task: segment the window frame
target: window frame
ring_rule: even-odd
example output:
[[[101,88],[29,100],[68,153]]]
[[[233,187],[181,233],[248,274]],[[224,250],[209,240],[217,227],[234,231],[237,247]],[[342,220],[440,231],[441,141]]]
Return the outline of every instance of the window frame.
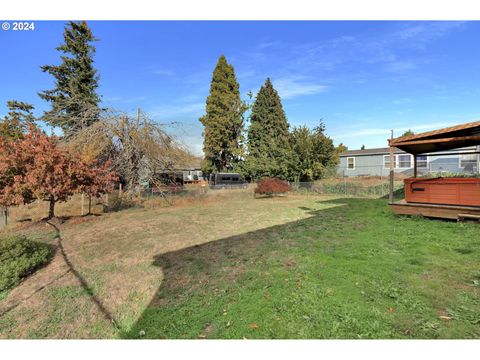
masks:
[[[471,154],[459,154],[459,169],[464,169],[465,167],[465,165],[462,166],[462,156],[466,156],[471,155],[469,156],[473,156],[476,158],[473,160],[467,160],[470,161],[475,161],[475,164],[478,164],[478,154],[473,153]]]
[[[346,158],[347,164],[346,163],[347,167],[346,165],[347,170],[355,170],[356,161],[354,156],[350,157],[348,157]],[[349,159],[353,159],[353,166],[352,168],[348,167],[350,166],[349,161]]]
[[[417,155],[417,169],[428,169],[429,167],[429,156],[427,155]],[[420,156],[424,156],[425,158],[425,160],[421,160],[420,162],[425,163],[425,166],[419,166],[419,161],[418,157]]]
[[[413,167],[413,156],[410,154],[399,154],[398,153],[396,162],[398,170],[399,169],[409,169]],[[409,165],[408,167],[404,166],[401,166],[400,163],[401,162],[400,159],[401,156],[408,156],[409,158]],[[404,160],[403,162],[405,162]]]
[[[390,169],[390,165],[386,166],[386,162],[387,163],[385,159],[388,158],[388,161],[390,161],[390,155],[383,155],[383,165],[384,169]],[[393,168],[395,169],[398,168],[398,162],[397,155],[394,154],[393,156],[394,164]]]

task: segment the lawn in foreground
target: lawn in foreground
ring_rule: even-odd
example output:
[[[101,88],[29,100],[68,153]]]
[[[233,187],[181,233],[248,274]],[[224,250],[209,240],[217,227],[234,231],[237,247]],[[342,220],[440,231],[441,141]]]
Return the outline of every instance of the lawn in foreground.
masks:
[[[480,238],[478,225],[394,216],[389,210],[385,200],[332,198],[291,195],[285,198],[254,199],[250,196],[234,196],[206,203],[168,209],[136,209],[103,216],[91,222],[64,225],[62,229],[66,249],[77,269],[88,282],[92,291],[119,324],[119,329],[111,328],[86,295],[73,280],[54,283],[44,290],[43,299],[22,306],[0,319],[0,337],[63,337],[66,333],[78,337],[173,338],[480,338]],[[28,329],[33,317],[35,329]]]
[[[124,336],[137,338],[143,336],[150,338],[411,338],[480,338],[480,238],[478,225],[393,216],[383,200],[353,199],[338,199],[324,202],[310,198],[305,200],[301,209],[312,216],[305,219],[157,256],[156,264],[163,269],[165,278],[160,288],[140,319]],[[335,206],[322,209],[327,203]]]

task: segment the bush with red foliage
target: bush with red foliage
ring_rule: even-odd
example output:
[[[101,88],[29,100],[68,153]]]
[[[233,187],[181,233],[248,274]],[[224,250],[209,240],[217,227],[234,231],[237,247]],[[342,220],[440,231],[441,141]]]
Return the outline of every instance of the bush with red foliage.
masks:
[[[267,178],[261,180],[257,182],[257,186],[254,191],[256,193],[254,194],[271,196],[279,194],[283,194],[292,190],[288,182],[277,178]]]

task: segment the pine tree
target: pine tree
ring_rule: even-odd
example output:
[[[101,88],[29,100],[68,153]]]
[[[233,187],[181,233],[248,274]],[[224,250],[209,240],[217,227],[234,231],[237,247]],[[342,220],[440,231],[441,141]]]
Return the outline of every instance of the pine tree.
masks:
[[[205,156],[202,166],[203,171],[208,173],[232,169],[234,165],[240,161],[243,155],[243,134],[244,120],[243,115],[247,108],[246,104],[241,100],[240,95],[239,85],[236,78],[233,66],[227,63],[225,56],[221,55],[214,70],[210,88],[210,93],[206,101],[206,114],[200,120],[204,127],[203,135],[204,139],[203,149]]]
[[[269,78],[260,89],[253,105],[250,120],[251,124],[248,133],[248,148],[249,154],[243,167],[246,176],[252,178],[256,178],[276,176],[285,179],[293,179],[295,170],[296,157],[291,148],[290,142],[289,125],[278,93],[274,88]]]
[[[0,136],[6,140],[16,140],[22,137],[28,131],[30,126],[34,125],[35,118],[32,112],[34,106],[30,104],[23,102],[12,100],[7,101],[7,106],[9,110],[8,114],[4,118],[3,120],[0,120]]]
[[[96,92],[99,78],[96,69],[93,67],[95,48],[91,43],[97,40],[93,35],[90,29],[85,21],[77,22],[70,21],[65,27],[64,34],[64,43],[56,49],[61,52],[61,65],[46,65],[41,67],[42,71],[51,74],[55,79],[55,87],[51,90],[46,90],[38,94],[41,98],[51,103],[51,109],[44,114],[43,119],[53,126],[58,126],[62,128],[66,136],[70,136],[78,130],[95,122],[98,116],[100,98]]]

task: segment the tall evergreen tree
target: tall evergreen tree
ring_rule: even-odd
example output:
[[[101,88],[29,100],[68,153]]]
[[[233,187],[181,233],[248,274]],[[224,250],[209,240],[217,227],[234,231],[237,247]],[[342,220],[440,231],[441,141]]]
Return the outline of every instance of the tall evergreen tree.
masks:
[[[98,105],[100,98],[96,92],[99,78],[93,64],[93,56],[96,48],[90,43],[97,40],[93,35],[90,29],[85,21],[76,22],[70,21],[64,28],[64,43],[55,49],[62,53],[60,65],[46,65],[41,67],[42,71],[51,74],[55,80],[55,87],[50,90],[46,90],[38,94],[41,98],[51,103],[51,109],[44,114],[43,119],[53,126],[58,126],[62,128],[66,136],[71,135],[81,128],[91,125],[98,118]]]
[[[203,135],[204,139],[203,149],[205,156],[202,166],[202,170],[206,172],[223,171],[231,169],[243,156],[243,135],[244,120],[243,115],[247,109],[246,104],[241,100],[240,95],[239,85],[236,78],[233,66],[227,63],[225,56],[221,55],[214,70],[210,88],[210,93],[206,101],[206,114],[199,119],[204,127]]]
[[[267,78],[265,83],[260,89],[253,105],[250,122],[251,122],[248,133],[248,145],[250,155],[257,157],[265,153],[272,145],[279,146],[288,146],[289,126],[278,92],[274,88],[269,78]]]
[[[242,165],[244,175],[250,178],[259,178],[263,177],[274,176],[286,179],[292,179],[294,166],[296,159],[295,155],[292,151],[290,143],[289,126],[278,92],[274,88],[269,78],[260,89],[253,105],[250,120],[251,124],[248,131],[248,155],[245,164]]]
[[[5,140],[16,140],[22,137],[29,130],[29,126],[34,125],[35,118],[32,112],[34,106],[30,104],[23,102],[12,100],[7,101],[7,106],[9,110],[8,114],[4,118],[3,120],[0,120],[0,136]]]

